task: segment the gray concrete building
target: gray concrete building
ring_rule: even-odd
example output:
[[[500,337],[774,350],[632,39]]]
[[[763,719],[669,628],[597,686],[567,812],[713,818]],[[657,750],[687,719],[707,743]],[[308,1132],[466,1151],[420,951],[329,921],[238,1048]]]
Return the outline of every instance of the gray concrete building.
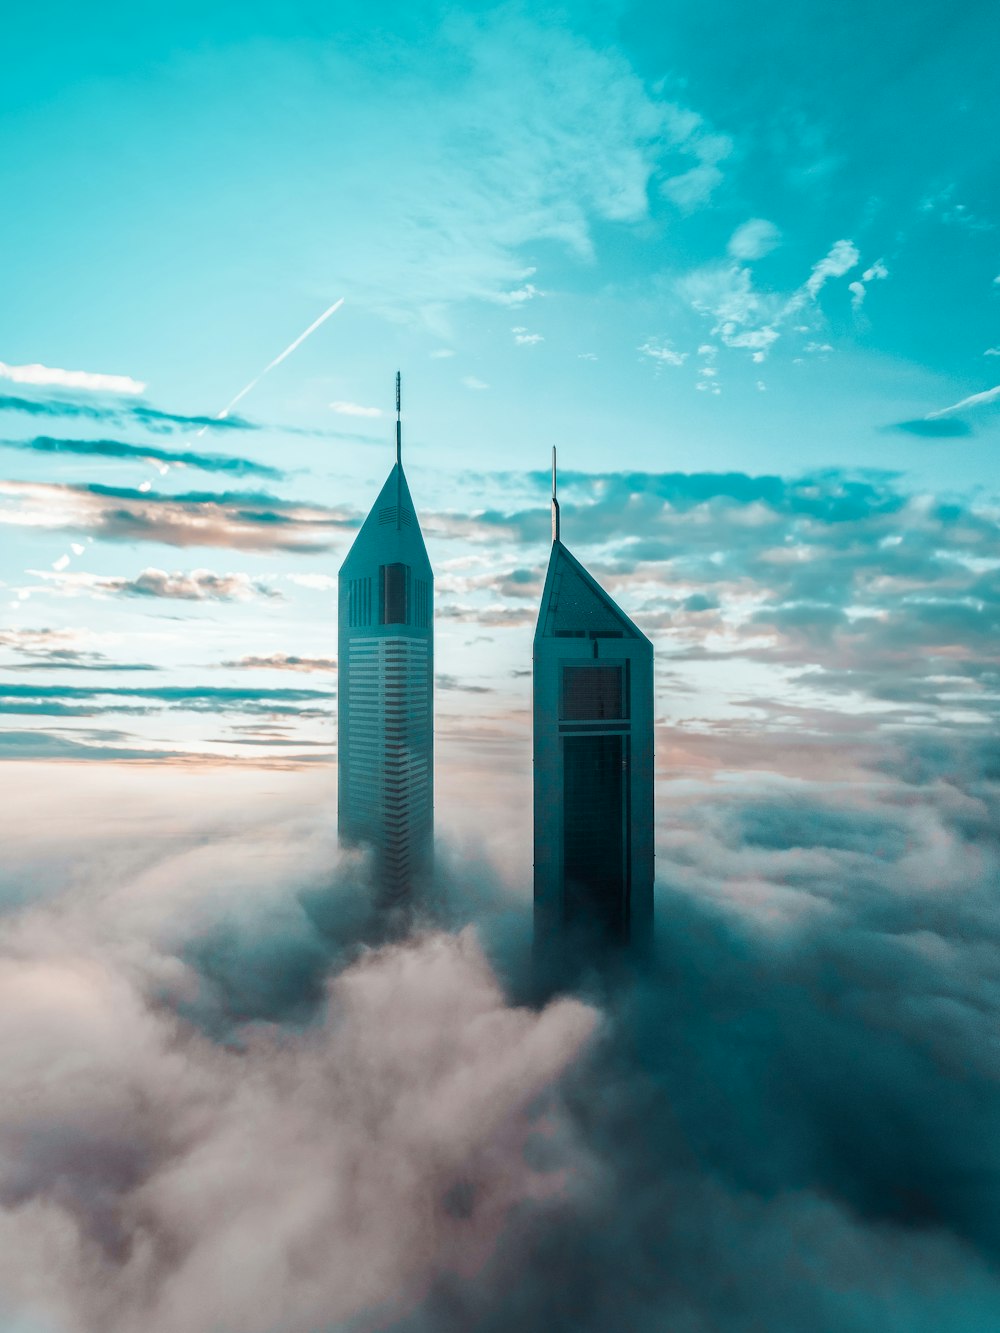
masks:
[[[416,883],[429,868],[433,841],[434,752],[433,739],[433,574],[403,469],[401,456],[400,381],[397,374],[396,462],[340,569],[338,620],[338,808],[340,840],[345,844],[369,846],[373,852],[376,880],[384,905],[406,906]]]

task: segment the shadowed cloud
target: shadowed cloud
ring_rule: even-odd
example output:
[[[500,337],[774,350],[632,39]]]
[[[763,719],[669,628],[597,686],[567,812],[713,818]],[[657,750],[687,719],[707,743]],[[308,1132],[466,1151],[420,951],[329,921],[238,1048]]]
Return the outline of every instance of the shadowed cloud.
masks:
[[[68,439],[40,436],[29,440],[21,441],[7,439],[0,442],[6,448],[39,453],[96,457],[137,462],[150,461],[197,469],[202,471],[227,473],[236,476],[257,476],[274,480],[281,480],[286,475],[282,470],[241,457],[184,450],[171,450],[158,447],[135,445],[113,440]]]
[[[888,429],[928,438],[958,438],[971,436],[973,432],[972,427],[966,422],[957,418],[947,418],[933,419],[919,418],[898,423]]]
[[[0,508],[0,523],[86,533],[106,541],[126,542],[145,541],[177,546],[225,547],[244,550],[329,550],[338,535],[351,533],[360,522],[354,510],[336,509],[283,499],[261,492],[190,492],[174,495],[123,487],[0,481],[0,497],[8,502]]]

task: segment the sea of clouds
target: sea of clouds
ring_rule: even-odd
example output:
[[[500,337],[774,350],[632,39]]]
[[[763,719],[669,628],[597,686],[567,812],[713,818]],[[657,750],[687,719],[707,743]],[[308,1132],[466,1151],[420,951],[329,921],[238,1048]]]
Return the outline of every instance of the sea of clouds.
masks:
[[[12,1333],[311,1333],[315,1330],[758,1330],[983,1330],[999,1312],[1000,955],[997,750],[984,738],[897,735],[856,782],[750,773],[662,790],[656,964],[634,979],[586,978],[578,995],[537,999],[529,973],[530,898],[468,841],[443,842],[431,905],[410,939],[386,941],[371,913],[365,861],[337,854],[326,806],[281,791],[282,775],[238,813],[155,791],[153,767],[130,770],[128,795],[100,820],[81,780],[45,829],[10,817],[0,987],[0,1319]],[[43,765],[22,768],[23,804],[36,806]]]

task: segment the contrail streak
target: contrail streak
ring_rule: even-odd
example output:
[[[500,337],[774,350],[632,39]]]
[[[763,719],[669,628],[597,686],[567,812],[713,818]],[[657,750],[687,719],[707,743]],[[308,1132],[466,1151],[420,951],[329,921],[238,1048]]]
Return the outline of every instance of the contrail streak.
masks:
[[[957,412],[995,401],[1000,395],[1000,384],[988,390],[977,393],[963,399],[958,402],[947,407],[927,414],[925,420],[935,420]]]
[[[235,405],[247,395],[266,375],[283,361],[293,352],[334,313],[343,305],[345,299],[341,297],[325,311],[303,332],[238,393],[221,411],[216,414],[219,420],[227,417]],[[206,427],[198,432],[198,436],[204,435]]]

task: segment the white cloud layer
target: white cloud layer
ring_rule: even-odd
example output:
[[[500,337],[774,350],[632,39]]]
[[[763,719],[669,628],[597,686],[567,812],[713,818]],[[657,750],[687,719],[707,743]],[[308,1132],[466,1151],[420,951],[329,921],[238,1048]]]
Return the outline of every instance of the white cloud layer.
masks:
[[[593,1010],[566,998],[539,1012],[509,1007],[473,935],[437,936],[368,954],[331,982],[321,1019],[300,1032],[273,1025],[246,1026],[235,1043],[214,1042],[180,1019],[166,999],[196,1001],[200,977],[154,938],[163,909],[154,873],[141,900],[126,904],[128,932],[86,920],[79,907],[29,913],[7,932],[7,954],[0,961],[0,1042],[6,1094],[0,1120],[0,1189],[19,1206],[0,1211],[0,1277],[5,1303],[34,1327],[110,1333],[307,1332],[414,1299],[441,1272],[475,1273],[489,1254],[511,1207],[552,1192],[558,1180],[532,1168],[522,1149],[535,1121],[529,1109],[580,1051],[595,1026]]]
[[[734,258],[742,260],[752,260],[762,257],[781,244],[781,234],[775,224],[765,219],[755,218],[749,220],[736,229],[728,244],[728,253]]]
[[[336,414],[358,417],[376,418],[383,415],[381,408],[365,406],[348,401],[340,400],[330,402],[329,406]]]
[[[93,392],[104,392],[127,395],[138,395],[145,391],[147,385],[128,376],[64,369],[37,364],[15,366],[0,362],[0,377],[19,384],[48,388],[63,388]]]
[[[680,353],[676,351],[668,344],[653,340],[649,340],[637,349],[642,355],[656,362],[677,367],[682,366],[688,357],[686,352]]]

